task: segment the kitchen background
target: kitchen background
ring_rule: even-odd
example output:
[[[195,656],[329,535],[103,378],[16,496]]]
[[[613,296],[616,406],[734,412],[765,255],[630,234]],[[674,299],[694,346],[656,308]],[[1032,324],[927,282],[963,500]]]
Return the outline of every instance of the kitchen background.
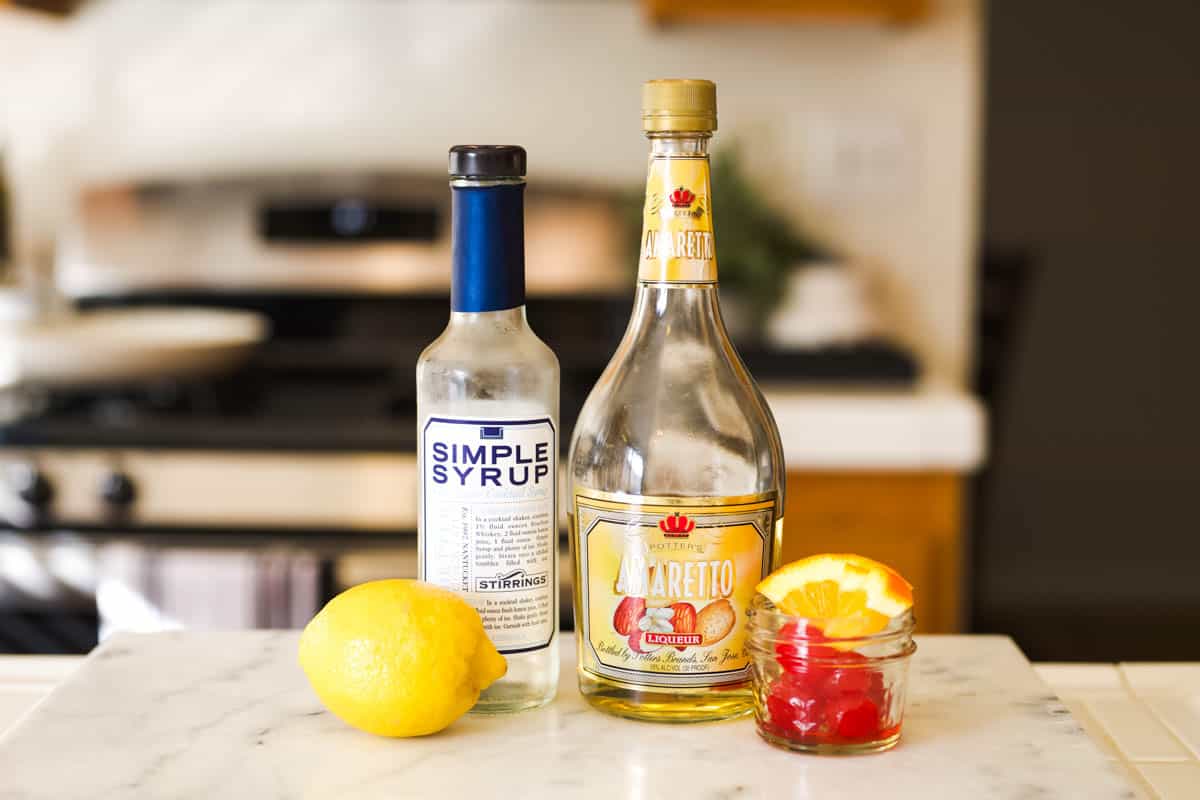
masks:
[[[1200,19],[1189,3],[1164,1],[1154,17],[1115,3],[942,0],[718,0],[617,2],[196,2],[0,2],[0,262],[5,268],[0,313],[0,652],[84,652],[113,629],[300,627],[332,592],[367,579],[415,574],[414,359],[446,322],[449,268],[445,150],[458,142],[515,142],[530,151],[527,230],[531,320],[562,362],[565,429],[620,338],[633,293],[632,232],[647,150],[638,128],[639,83],[651,77],[708,76],[720,86],[714,204],[724,304],[740,348],[779,420],[789,471],[784,556],[854,550],[894,564],[916,584],[922,628],[1010,632],[1034,659],[1200,658],[1200,637],[1178,636],[1178,625],[1200,623],[1196,536],[1185,504],[1196,481],[1187,338],[1186,170],[1196,126],[1185,34]],[[1131,13],[1155,35],[1136,35],[1125,22]]]

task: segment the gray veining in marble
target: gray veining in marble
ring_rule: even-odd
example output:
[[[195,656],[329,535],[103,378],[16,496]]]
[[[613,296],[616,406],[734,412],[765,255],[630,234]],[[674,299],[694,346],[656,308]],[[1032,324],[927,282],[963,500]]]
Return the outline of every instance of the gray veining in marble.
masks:
[[[585,706],[574,687],[573,648],[569,637],[563,642],[564,676],[556,702],[543,709],[511,717],[466,717],[438,736],[391,741],[352,730],[322,709],[295,663],[297,634],[289,632],[130,634],[109,641],[0,742],[0,798],[6,800],[91,798],[252,798],[256,800],[361,798],[673,798],[704,799],[911,798],[1086,798],[1090,800],[1137,797],[1011,643],[1003,637],[923,637],[913,664],[911,699],[902,744],[887,754],[837,758],[798,755],[775,750],[756,738],[751,720],[678,727],[610,718]]]

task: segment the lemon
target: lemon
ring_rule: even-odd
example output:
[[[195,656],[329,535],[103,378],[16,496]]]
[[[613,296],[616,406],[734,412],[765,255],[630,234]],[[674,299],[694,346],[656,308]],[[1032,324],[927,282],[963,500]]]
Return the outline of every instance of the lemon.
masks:
[[[421,736],[442,730],[474,706],[481,691],[506,673],[506,662],[486,636],[478,613],[457,594],[418,581],[397,579],[366,582],[337,595],[309,622],[300,639],[299,662],[321,702],[344,722],[373,734],[396,737]]]

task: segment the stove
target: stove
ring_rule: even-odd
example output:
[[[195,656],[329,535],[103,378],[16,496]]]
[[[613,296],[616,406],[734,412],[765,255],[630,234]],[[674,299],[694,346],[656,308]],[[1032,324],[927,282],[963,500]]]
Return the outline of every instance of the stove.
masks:
[[[373,578],[414,576],[416,560],[415,364],[420,351],[443,331],[449,312],[445,182],[399,176],[341,175],[96,188],[82,195],[77,226],[64,234],[56,283],[78,309],[194,306],[255,311],[268,318],[272,334],[236,372],[189,380],[151,379],[136,384],[14,390],[0,396],[0,651],[84,652],[94,643],[98,628],[152,630],[175,624],[221,628],[302,624],[334,591]],[[530,324],[560,357],[562,441],[566,448],[576,415],[619,342],[631,311],[632,276],[621,270],[610,201],[569,192],[531,192],[526,212]],[[917,372],[910,356],[886,342],[863,342],[852,347],[782,353],[739,342],[743,357],[759,381],[911,384]],[[564,581],[562,606],[570,626],[570,585]]]
[[[442,332],[450,306],[447,295],[368,295],[201,291],[134,294],[84,300],[83,309],[113,306],[212,306],[253,310],[268,316],[273,334],[238,371],[205,379],[26,391],[3,399],[9,415],[0,422],[0,652],[87,652],[100,629],[154,630],[179,623],[195,627],[302,625],[326,599],[347,585],[381,577],[415,577],[416,555],[415,363],[420,350]],[[605,364],[629,314],[627,299],[597,298],[535,301],[529,312],[554,346],[577,354],[563,373],[562,415],[572,421]],[[67,551],[89,577],[75,581],[60,556]],[[569,583],[561,606],[570,613]]]
[[[256,355],[235,373],[189,382],[162,380],[131,386],[87,387],[30,393],[21,399],[22,413],[0,428],[0,507],[11,526],[127,530],[131,527],[372,531],[408,532],[415,529],[415,363],[418,354],[444,327],[449,301],[445,296],[342,296],[175,293],[88,301],[84,306],[213,305],[259,311],[270,318],[273,334]],[[628,299],[600,298],[534,301],[529,313],[555,350],[572,352],[563,371],[563,420],[572,420],[614,348],[628,313]]]
[[[160,529],[411,532],[415,526],[415,364],[420,351],[443,330],[448,316],[449,240],[445,178],[410,173],[338,172],[233,177],[205,176],[166,182],[86,186],[62,235],[56,265],[56,285],[79,309],[194,306],[255,311],[269,319],[272,334],[238,372],[195,381],[156,380],[132,385],[32,391],[0,399],[0,520],[14,527],[100,530]],[[617,345],[630,314],[632,276],[621,270],[621,230],[611,197],[573,187],[540,186],[529,189],[526,224],[530,324],[560,356],[562,442],[568,443],[573,420]],[[742,345],[742,354],[758,380],[910,382],[916,374],[911,358],[884,341],[845,348],[785,353]]]

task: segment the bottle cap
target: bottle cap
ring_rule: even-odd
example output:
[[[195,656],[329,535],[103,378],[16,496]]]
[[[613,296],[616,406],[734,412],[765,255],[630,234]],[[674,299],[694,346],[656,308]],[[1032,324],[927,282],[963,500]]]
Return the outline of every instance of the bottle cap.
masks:
[[[526,173],[526,152],[523,147],[512,145],[458,145],[449,149],[449,175],[454,178],[483,179],[523,178]]]
[[[644,132],[709,132],[717,130],[716,86],[712,81],[696,79],[661,79],[648,81],[643,84],[642,101],[642,122]]]

